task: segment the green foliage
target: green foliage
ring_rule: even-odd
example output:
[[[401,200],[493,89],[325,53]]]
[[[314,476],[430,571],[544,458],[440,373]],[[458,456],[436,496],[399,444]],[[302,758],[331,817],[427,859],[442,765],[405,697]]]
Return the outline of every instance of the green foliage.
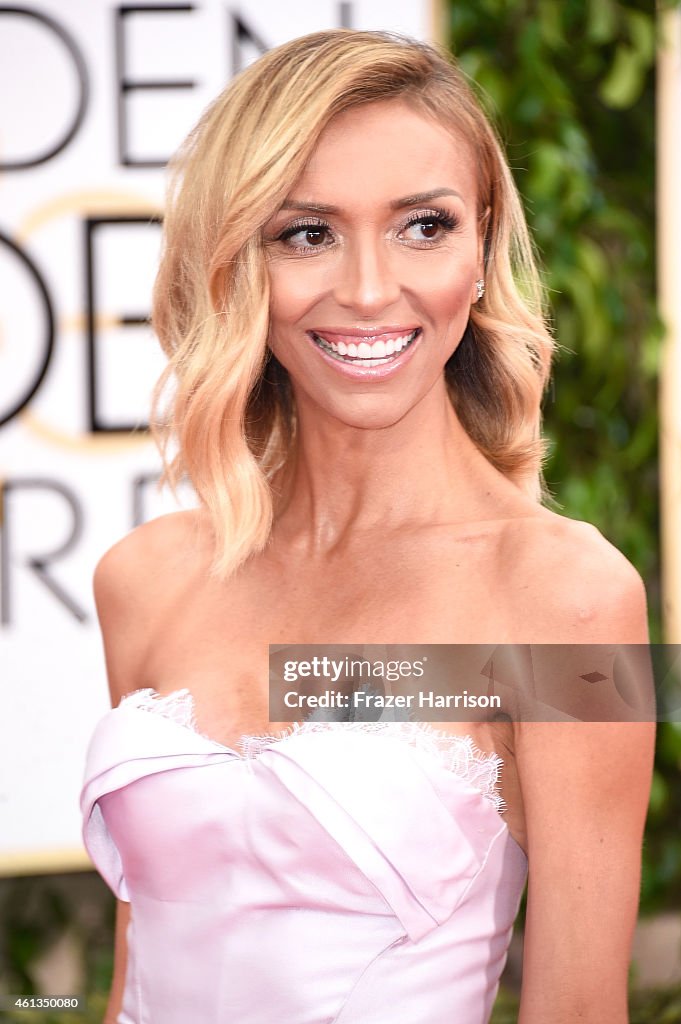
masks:
[[[662,641],[658,521],[657,376],[663,334],[655,303],[655,136],[654,71],[657,28],[653,5],[647,0],[478,0],[474,3],[452,0],[450,7],[451,46],[465,70],[475,80],[484,105],[500,129],[545,271],[559,353],[545,408],[545,429],[553,450],[546,468],[546,480],[563,514],[594,523],[635,564],[647,584],[652,641]],[[643,910],[681,903],[681,786],[681,739],[676,726],[666,724],[660,727],[655,779],[644,854]]]
[[[61,993],[45,992],[41,989],[39,963],[40,957],[53,951],[55,945],[68,934],[78,952],[79,965],[82,969],[82,988],[69,994],[78,995],[88,992],[86,1010],[71,1012],[64,1010],[44,1011],[32,1010],[0,1011],[1,1021],[31,1024],[99,1024],[104,1017],[113,968],[113,939],[116,901],[101,877],[93,872],[83,873],[77,872],[73,874],[0,878],[0,987],[3,993],[30,995]]]
[[[648,5],[627,5],[609,0],[484,0],[477,4],[452,4],[452,45],[466,71],[480,84],[485,104],[499,125],[544,265],[560,352],[552,388],[545,405],[546,431],[554,446],[546,474],[549,485],[568,516],[594,522],[637,566],[650,586],[653,623],[659,640],[656,377],[661,334],[655,306],[654,265],[654,126],[653,73],[655,25]]]

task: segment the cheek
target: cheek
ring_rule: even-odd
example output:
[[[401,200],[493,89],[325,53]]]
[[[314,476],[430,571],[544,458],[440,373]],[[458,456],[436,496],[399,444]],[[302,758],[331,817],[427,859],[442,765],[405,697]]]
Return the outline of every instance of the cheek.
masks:
[[[300,337],[300,324],[310,306],[314,292],[310,280],[309,268],[301,267],[299,261],[287,261],[269,267],[270,289],[270,304],[268,345],[281,364],[295,377],[305,361],[304,346]]]
[[[444,262],[424,268],[418,275],[412,275],[411,286],[414,294],[430,318],[434,321],[466,322],[469,316],[474,278],[474,274],[472,270],[450,262]]]
[[[306,312],[323,290],[319,272],[313,268],[299,265],[306,258],[302,257],[299,262],[275,264],[269,268],[270,286],[270,315],[271,329],[273,333],[289,325],[295,324]]]

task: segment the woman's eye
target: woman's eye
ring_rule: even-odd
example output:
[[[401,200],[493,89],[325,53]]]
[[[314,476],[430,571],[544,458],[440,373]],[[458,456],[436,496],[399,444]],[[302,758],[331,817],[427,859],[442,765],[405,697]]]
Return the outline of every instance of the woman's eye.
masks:
[[[299,231],[291,237],[295,239],[298,239],[308,245],[315,247],[322,244],[325,240],[326,233],[325,229],[317,228],[308,228],[303,231]]]
[[[401,234],[405,234],[409,240],[425,242],[437,240],[457,226],[453,217],[441,215],[423,215],[409,222],[402,230]]]
[[[431,239],[437,236],[441,226],[437,220],[422,220],[409,227],[416,229],[419,236],[427,239]]]
[[[305,249],[317,248],[325,245],[328,241],[329,228],[325,225],[309,224],[307,225],[296,225],[285,230],[280,236],[280,240],[286,242],[294,248]]]

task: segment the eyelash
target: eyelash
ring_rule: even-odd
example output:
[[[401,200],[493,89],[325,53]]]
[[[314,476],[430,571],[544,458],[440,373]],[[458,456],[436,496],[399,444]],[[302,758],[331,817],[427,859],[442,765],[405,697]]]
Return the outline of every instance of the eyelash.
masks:
[[[458,218],[444,210],[440,209],[435,209],[429,211],[416,213],[409,218],[406,222],[403,229],[418,223],[431,222],[433,221],[437,223],[447,232],[453,231],[459,224]]]
[[[416,224],[423,223],[436,222],[447,234],[459,227],[459,219],[443,209],[433,209],[416,213],[409,217],[400,230],[403,231]],[[319,229],[330,232],[332,227],[326,222],[322,220],[304,219],[294,222],[286,228],[276,237],[276,241],[285,242],[303,231]],[[310,253],[317,249],[325,248],[325,246],[303,246],[291,244],[290,248],[302,253]],[[419,247],[430,247],[440,241],[439,237],[435,239],[421,239]]]

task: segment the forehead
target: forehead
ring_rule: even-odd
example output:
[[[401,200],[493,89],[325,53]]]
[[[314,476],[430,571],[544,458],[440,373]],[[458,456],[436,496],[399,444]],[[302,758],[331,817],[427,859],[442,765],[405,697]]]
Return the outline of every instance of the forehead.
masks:
[[[453,128],[442,124],[398,99],[362,105],[336,115],[321,134],[312,156],[291,193],[300,200],[306,192],[319,201],[338,202],[340,195],[353,198],[354,202],[387,200],[449,186],[460,193],[466,202],[474,203],[477,192],[477,176],[471,145]]]

